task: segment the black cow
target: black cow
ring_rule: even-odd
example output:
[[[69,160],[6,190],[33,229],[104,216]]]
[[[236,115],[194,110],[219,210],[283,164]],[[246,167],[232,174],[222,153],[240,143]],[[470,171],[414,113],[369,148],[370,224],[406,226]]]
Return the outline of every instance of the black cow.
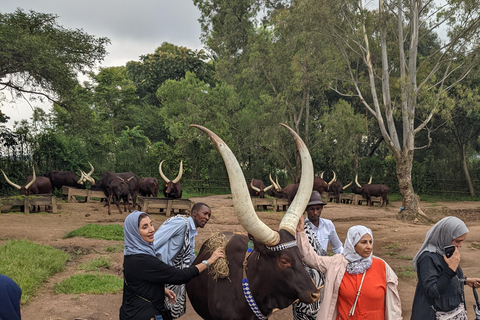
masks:
[[[387,207],[388,203],[389,205],[388,194],[390,190],[386,185],[380,184],[371,184],[372,179],[371,177],[369,183],[362,186],[359,185],[356,177],[355,181],[357,185],[356,191],[360,193],[363,197],[367,199],[367,205],[373,205],[371,198],[373,196],[378,197],[382,197],[382,202],[381,206],[383,207],[384,203]]]
[[[139,194],[142,196],[148,196],[157,197],[159,189],[159,184],[157,179],[153,177],[145,177],[141,179],[139,183]]]
[[[183,161],[181,161],[178,175],[177,176],[174,180],[169,180],[164,174],[162,170],[162,165],[165,160],[163,160],[159,165],[159,173],[161,177],[164,181],[165,183],[163,187],[163,191],[165,198],[174,199],[180,199],[182,196],[182,187],[180,181],[181,178],[183,173]]]
[[[252,206],[243,201],[250,196],[244,179],[241,168],[232,152],[221,139],[208,129],[195,125],[190,125],[205,131],[215,143],[224,160],[230,180],[230,184],[235,211],[241,224],[251,236],[253,244],[253,252],[247,253],[249,237],[238,235],[232,237],[226,245],[225,250],[228,261],[229,273],[226,278],[219,278],[215,280],[210,272],[204,272],[187,283],[187,292],[191,303],[196,312],[204,319],[252,320],[257,318],[245,298],[242,283],[248,281],[251,294],[260,312],[265,316],[269,316],[274,309],[286,308],[298,299],[306,303],[313,303],[319,299],[319,293],[303,266],[301,254],[296,246],[294,234],[299,217],[303,214],[310,197],[313,184],[313,165],[307,149],[300,137],[292,130],[287,127],[294,136],[302,159],[302,177],[298,193],[293,204],[287,211],[279,226],[279,231],[272,230],[259,219]],[[194,262],[196,264],[210,256],[205,243]],[[245,269],[245,278],[241,275]]]
[[[95,180],[90,176],[94,172],[94,168],[90,162],[88,162],[91,168],[90,173],[85,173],[80,170],[80,179],[76,176],[75,172],[71,171],[49,170],[45,175],[45,177],[49,178],[51,182],[53,189],[60,189],[64,186],[74,187],[81,189],[85,189],[85,182],[88,181],[93,185],[95,184]]]

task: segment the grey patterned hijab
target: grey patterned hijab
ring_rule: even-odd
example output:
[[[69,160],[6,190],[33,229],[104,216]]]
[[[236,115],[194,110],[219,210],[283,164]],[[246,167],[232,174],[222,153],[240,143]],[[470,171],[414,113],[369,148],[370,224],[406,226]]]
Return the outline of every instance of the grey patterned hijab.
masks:
[[[373,250],[369,257],[365,258],[358,254],[355,249],[356,245],[365,234],[369,234],[373,240],[373,236],[372,232],[369,228],[359,225],[355,226],[351,227],[348,231],[346,239],[344,243],[344,249],[343,253],[345,257],[349,262],[347,265],[346,270],[348,273],[354,275],[364,273],[368,269],[369,269],[372,263]]]
[[[469,232],[469,231],[464,222],[458,218],[453,216],[449,216],[442,219],[435,224],[426,234],[424,243],[413,259],[413,267],[416,272],[417,268],[417,261],[421,254],[426,251],[434,253],[435,252],[443,256],[445,254],[444,247],[450,245],[453,239],[455,239]]]

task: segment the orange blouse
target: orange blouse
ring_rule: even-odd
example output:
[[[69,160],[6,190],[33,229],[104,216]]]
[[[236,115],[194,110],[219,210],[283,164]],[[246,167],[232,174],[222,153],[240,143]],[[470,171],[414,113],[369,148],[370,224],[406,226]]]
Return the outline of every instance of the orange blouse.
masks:
[[[337,304],[338,312],[337,320],[369,320],[385,320],[386,275],[385,262],[379,259],[373,257],[372,265],[366,272],[364,280],[353,316],[348,319],[348,315],[353,305],[363,276],[363,274],[351,275],[345,272],[340,285]]]

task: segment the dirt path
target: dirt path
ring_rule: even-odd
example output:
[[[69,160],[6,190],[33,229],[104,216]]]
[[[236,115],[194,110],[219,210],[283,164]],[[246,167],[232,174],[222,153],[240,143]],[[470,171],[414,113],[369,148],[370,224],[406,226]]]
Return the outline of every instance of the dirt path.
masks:
[[[122,277],[123,252],[107,253],[106,248],[115,244],[123,245],[123,242],[79,238],[61,239],[66,233],[89,223],[112,224],[122,224],[126,214],[121,215],[115,212],[110,217],[100,203],[60,203],[59,214],[0,214],[0,246],[8,239],[27,239],[36,243],[49,245],[63,249],[76,255],[75,259],[67,264],[65,269],[48,280],[38,292],[37,296],[27,305],[23,307],[23,319],[51,320],[80,319],[99,320],[118,319],[118,312],[122,298],[122,293],[101,295],[80,295],[53,294],[53,285],[80,271],[76,269],[80,263],[105,255],[110,257],[112,267],[107,272]],[[401,204],[394,202],[386,209],[382,208],[330,203],[325,207],[322,217],[333,220],[342,241],[349,227],[358,224],[366,225],[372,229],[375,240],[374,253],[387,261],[397,273],[407,266],[411,266],[411,260],[423,242],[425,234],[431,225],[407,223],[397,220],[396,216]],[[437,220],[447,215],[456,215],[465,221],[470,230],[465,244],[461,250],[462,258],[461,265],[466,275],[480,277],[480,257],[478,249],[480,242],[480,203],[475,202],[423,203],[421,207]],[[205,202],[212,207],[213,216],[205,228],[200,230],[196,242],[197,249],[215,231],[231,231],[244,232],[234,213],[232,201],[229,196],[211,196],[203,198],[191,198],[196,202]],[[404,318],[409,320],[416,278],[400,278],[399,288]],[[260,219],[276,230],[284,213],[258,212]],[[284,320],[292,319],[291,308],[275,312],[270,319]],[[197,316],[192,308],[188,305],[187,314],[180,319],[189,320],[202,319]],[[473,320],[472,310],[473,298],[470,290],[466,293],[468,310]],[[163,215],[151,214],[156,228],[167,218]]]

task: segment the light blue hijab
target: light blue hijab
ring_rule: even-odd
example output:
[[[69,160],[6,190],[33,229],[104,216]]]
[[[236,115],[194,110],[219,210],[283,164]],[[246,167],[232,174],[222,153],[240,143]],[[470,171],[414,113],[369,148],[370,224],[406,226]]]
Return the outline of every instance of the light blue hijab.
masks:
[[[449,216],[444,218],[439,221],[427,232],[424,242],[422,246],[415,256],[413,260],[413,267],[416,272],[417,268],[417,261],[421,254],[426,251],[439,254],[443,256],[445,254],[444,247],[450,245],[453,239],[455,239],[469,232],[469,231],[464,222],[458,218],[453,216]]]
[[[144,240],[141,236],[139,230],[139,216],[145,212],[135,210],[126,217],[124,224],[124,240],[125,244],[124,255],[128,255],[145,254],[155,256],[155,252],[153,243],[149,243]]]

